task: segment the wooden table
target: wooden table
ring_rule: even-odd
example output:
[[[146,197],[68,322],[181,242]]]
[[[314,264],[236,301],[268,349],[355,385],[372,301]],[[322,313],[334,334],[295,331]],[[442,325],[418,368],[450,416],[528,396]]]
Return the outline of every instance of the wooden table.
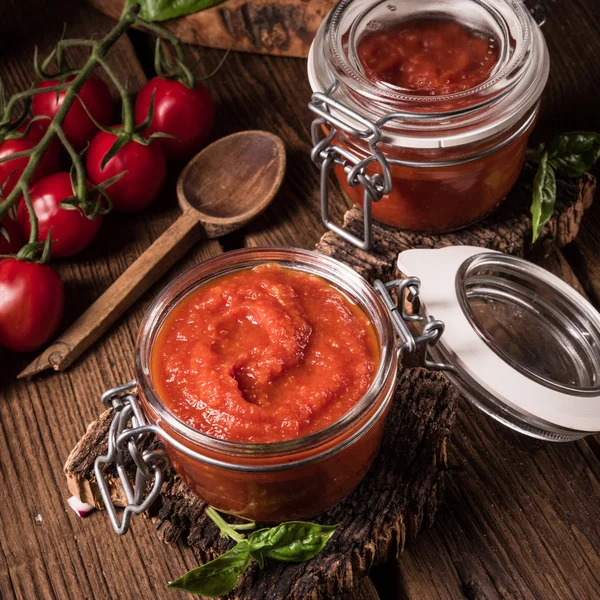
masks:
[[[236,247],[268,245],[292,245],[311,248],[323,232],[318,209],[318,176],[309,158],[309,114],[306,107],[310,95],[304,61],[232,53],[219,73],[207,83],[218,105],[216,136],[254,127],[277,132],[287,144],[289,168],[281,193],[269,211],[244,230],[198,246],[111,329],[101,341],[65,374],[49,374],[29,382],[15,382],[15,375],[32,357],[0,354],[0,598],[118,599],[175,598],[164,584],[198,563],[191,550],[182,546],[168,547],[158,540],[147,522],[138,519],[127,537],[117,538],[102,513],[81,521],[67,506],[62,464],[87,425],[101,412],[99,397],[104,390],[132,378],[132,357],[136,332],[148,303],[166,282],[195,263]],[[452,471],[447,476],[446,504],[433,527],[396,564],[380,568],[344,600],[529,598],[600,599],[600,440],[596,437],[567,445],[532,441],[499,425],[462,402],[451,448]],[[544,29],[550,49],[552,70],[535,142],[556,132],[577,129],[600,130],[600,3],[596,0],[559,0],[549,3],[549,17]],[[66,327],[175,219],[174,174],[162,198],[142,216],[108,218],[96,243],[75,260],[56,263],[67,290]],[[9,94],[30,86],[34,43],[46,52],[60,36],[66,21],[70,38],[105,32],[112,22],[80,2],[24,2],[4,0],[0,7],[0,75]],[[543,263],[600,304],[600,205],[598,201],[586,217],[578,240],[562,252],[556,252]],[[121,76],[128,75],[133,92],[142,85],[151,66],[146,36],[136,33],[122,42],[111,60]],[[223,53],[191,48],[190,54],[203,57],[202,70],[210,73]],[[346,208],[343,199],[336,196],[334,215],[338,220]]]

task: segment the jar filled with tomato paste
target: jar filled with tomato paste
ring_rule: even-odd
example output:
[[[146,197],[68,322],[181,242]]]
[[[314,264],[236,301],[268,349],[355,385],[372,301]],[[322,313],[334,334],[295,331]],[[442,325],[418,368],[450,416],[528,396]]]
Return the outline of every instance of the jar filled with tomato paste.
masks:
[[[336,5],[321,26],[312,45],[308,61],[308,76],[313,93],[310,109],[318,115],[312,126],[313,147],[312,158],[321,170],[322,219],[327,227],[364,250],[370,246],[372,216],[385,224],[402,229],[438,233],[463,228],[485,217],[501,203],[517,180],[525,159],[527,142],[538,115],[540,99],[548,77],[550,57],[539,26],[521,0],[388,0],[376,3],[369,0],[343,0]],[[332,169],[348,198],[364,209],[364,239],[350,235],[330,220],[328,208],[328,172]]]
[[[180,477],[193,492],[218,509],[255,520],[273,522],[310,517],[334,505],[352,491],[368,471],[378,451],[386,413],[396,388],[397,354],[392,324],[375,290],[352,269],[322,255],[301,250],[255,249],[228,253],[199,265],[168,286],[153,304],[144,321],[137,341],[135,394],[131,385],[106,396],[107,406],[117,401],[122,426],[132,415],[138,428],[120,438],[137,455],[134,440],[141,432],[153,432],[163,440],[169,460]],[[160,468],[161,456],[140,458],[139,464]],[[124,397],[128,408],[121,410]]]

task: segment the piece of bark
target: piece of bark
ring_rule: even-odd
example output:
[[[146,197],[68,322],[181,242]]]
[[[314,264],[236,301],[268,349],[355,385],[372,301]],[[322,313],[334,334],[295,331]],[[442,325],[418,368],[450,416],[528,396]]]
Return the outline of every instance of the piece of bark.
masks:
[[[553,248],[562,248],[574,240],[577,235],[584,212],[592,203],[596,187],[596,179],[588,173],[579,178],[569,179],[557,178],[557,187],[555,212],[544,228],[536,244],[532,246],[530,242],[532,235],[530,208],[532,196],[532,182],[534,171],[531,165],[526,165],[517,183],[501,206],[486,219],[466,229],[444,234],[427,234],[394,229],[377,222],[373,223],[373,245],[368,253],[350,245],[334,233],[325,233],[317,247],[320,252],[345,261],[362,273],[373,270],[381,277],[390,262],[394,261],[399,251],[416,247],[435,248],[456,245],[469,245],[483,247],[522,257],[539,258],[549,255]],[[363,212],[354,207],[345,214],[344,228],[356,235],[363,236]]]
[[[307,57],[310,45],[321,22],[335,4],[335,0],[232,0],[227,0],[221,4],[202,11],[167,21],[161,24],[179,38],[182,42],[204,46],[241,51],[296,57]],[[108,16],[118,19],[123,9],[124,0],[88,0],[90,4]]]
[[[401,372],[397,393],[388,417],[380,455],[365,479],[354,492],[339,504],[315,519],[322,523],[340,523],[340,528],[322,553],[309,562],[295,565],[270,562],[264,572],[255,567],[248,569],[230,598],[243,600],[274,600],[327,599],[349,590],[376,564],[396,558],[422,527],[431,525],[442,495],[443,473],[447,466],[446,446],[454,418],[458,395],[443,376],[420,369],[406,369]],[[169,467],[159,503],[153,508],[152,514],[158,533],[165,542],[171,543],[182,540],[198,549],[201,558],[207,560],[226,550],[232,543],[219,537],[218,529],[204,515],[205,504],[190,492]],[[92,469],[95,457],[106,452],[106,437],[113,410],[107,410],[91,426],[71,454],[65,466],[70,492],[85,491],[84,501],[101,506]],[[123,506],[124,498],[117,486],[112,486],[113,500]]]

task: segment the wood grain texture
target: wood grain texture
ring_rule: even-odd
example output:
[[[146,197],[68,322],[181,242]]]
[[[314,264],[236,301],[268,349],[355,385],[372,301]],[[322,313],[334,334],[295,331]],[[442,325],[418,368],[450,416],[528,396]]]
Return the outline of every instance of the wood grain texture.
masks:
[[[137,522],[127,538],[117,538],[102,514],[81,521],[64,502],[70,494],[60,473],[66,456],[90,423],[103,411],[98,399],[103,390],[131,378],[134,341],[144,312],[164,280],[148,293],[106,334],[101,343],[75,364],[68,373],[46,375],[33,382],[15,382],[15,376],[33,357],[2,354],[0,372],[0,543],[0,598],[8,600],[107,598],[114,600],[145,600],[149,598],[174,598],[174,593],[165,589],[165,583],[200,563],[201,555],[181,545],[164,546],[148,522]],[[58,261],[55,265],[66,284],[67,303],[63,328],[86,309],[180,214],[175,195],[176,172],[171,172],[162,195],[154,205],[140,215],[110,215],[94,243],[73,261]],[[0,3],[0,74],[9,94],[28,87],[32,80],[33,39],[45,54],[60,37],[67,22],[67,35],[75,37],[101,36],[114,23],[84,4],[36,0],[35,8],[13,1]],[[214,138],[243,129],[262,128],[260,122],[243,126],[236,116],[258,114],[267,103],[247,106],[244,91],[255,85],[254,75],[267,79],[259,57],[248,56],[256,65],[246,79],[244,67],[238,75],[221,79],[221,89],[216,78],[207,83],[217,100],[218,128]],[[146,80],[127,38],[122,40],[110,60],[118,76],[129,81],[129,89],[133,94]],[[168,274],[167,281],[195,264],[223,252],[218,240],[199,244]],[[314,244],[320,233],[314,209],[277,235],[292,244],[295,237],[310,236]],[[307,181],[300,189],[284,183],[285,211],[300,214],[304,207],[305,193],[315,183]],[[292,150],[298,138],[293,127],[266,127],[280,134]],[[213,52],[203,66],[209,71],[221,60],[221,53]],[[244,235],[222,240],[228,248],[243,244]],[[372,586],[365,582],[358,592],[369,591],[368,600],[375,600]],[[73,65],[83,61],[83,53],[75,52],[70,60]],[[280,115],[276,120],[282,123],[288,117]],[[351,592],[343,600],[354,600]],[[239,61],[231,56],[230,65]],[[285,72],[291,63],[281,66]],[[239,84],[242,94],[234,91]],[[234,90],[224,95],[222,89]],[[272,222],[273,216],[261,220]]]
[[[396,581],[389,576],[379,589],[383,599],[421,600],[556,599],[597,600],[600,596],[598,560],[600,553],[600,443],[597,435],[573,443],[557,445],[531,441],[509,431],[474,410],[464,400],[460,405],[450,448],[450,464],[456,467],[446,475],[446,503],[433,528],[419,538],[398,563]],[[547,2],[548,20],[543,29],[551,57],[550,77],[544,96],[541,115],[533,135],[532,146],[562,132],[577,130],[600,131],[600,113],[597,109],[600,95],[600,64],[595,58],[600,51],[600,1],[574,0],[570,2]],[[582,219],[578,236],[560,252],[551,253],[541,264],[581,291],[586,292],[597,310],[600,305],[600,204],[597,199]],[[597,166],[592,172],[598,177],[600,170]]]
[[[494,423],[461,404],[450,450],[451,464],[464,467],[447,472],[447,506],[432,529],[402,556],[404,586],[387,570],[378,571],[376,582],[382,600],[537,598],[598,599],[598,575],[591,570],[600,548],[595,528],[600,520],[599,494],[600,446],[597,437],[566,445],[528,444],[518,435],[504,437]],[[87,425],[103,411],[98,399],[102,390],[132,378],[133,341],[145,309],[162,284],[162,280],[106,334],[101,345],[76,363],[68,373],[48,375],[29,385],[14,383],[14,375],[34,357],[1,355],[0,377],[0,598],[122,599],[175,598],[164,590],[164,582],[199,563],[200,557],[178,545],[165,547],[147,522],[135,522],[132,535],[118,540],[100,514],[81,522],[65,505],[67,495],[60,467]],[[270,244],[312,247],[323,232],[319,214],[317,173],[309,158],[309,114],[306,107],[310,94],[304,61],[232,52],[218,75],[206,82],[218,105],[215,137],[247,128],[269,129],[284,138],[290,162],[279,197],[259,219],[243,231],[197,247],[164,280],[224,249]],[[548,21],[544,28],[553,66],[533,142],[547,141],[554,133],[577,129],[600,131],[600,61],[600,2],[596,0],[548,1]],[[67,284],[68,304],[64,326],[80,314],[179,214],[174,193],[175,177],[171,177],[163,198],[142,215],[108,217],[98,238],[77,260],[56,263]],[[110,22],[80,3],[6,0],[0,3],[0,75],[10,93],[29,86],[34,41],[44,50],[61,35],[63,23],[69,23],[68,34],[85,36],[105,31]],[[569,264],[598,308],[600,249],[600,202],[596,202],[585,214],[578,239],[563,250]],[[132,92],[144,78],[129,50],[125,46],[110,59],[119,64],[119,74],[129,73]],[[218,64],[224,53],[191,49],[191,54],[203,57],[202,70],[208,74]],[[331,214],[339,223],[347,206],[336,189]],[[519,481],[515,488],[497,487],[495,480]]]
[[[183,42],[216,48],[295,57],[306,57],[312,41],[321,22],[336,2],[332,0],[226,0],[225,2],[203,11],[167,21],[163,25],[180,38]],[[92,6],[117,20],[121,12],[124,4],[123,0],[88,0]]]

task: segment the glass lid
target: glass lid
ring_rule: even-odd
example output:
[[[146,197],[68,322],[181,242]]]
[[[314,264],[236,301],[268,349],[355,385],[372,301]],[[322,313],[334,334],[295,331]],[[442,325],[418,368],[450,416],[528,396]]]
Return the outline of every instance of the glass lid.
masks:
[[[374,123],[381,120],[385,143],[412,148],[445,148],[486,140],[516,125],[537,103],[547,80],[549,69],[548,51],[540,29],[521,0],[357,0],[340,0],[322,24],[312,45],[308,63],[308,76],[313,91],[323,93],[330,89],[330,96]]]
[[[444,322],[445,331],[435,349],[436,357],[453,366],[450,378],[468,399],[496,419],[513,428],[543,439],[570,440],[600,430],[600,315],[583,297],[561,280],[540,267],[521,259],[480,248],[459,246],[435,250],[410,250],[400,254],[398,264],[402,274],[417,276],[421,281],[420,296],[425,312]]]

